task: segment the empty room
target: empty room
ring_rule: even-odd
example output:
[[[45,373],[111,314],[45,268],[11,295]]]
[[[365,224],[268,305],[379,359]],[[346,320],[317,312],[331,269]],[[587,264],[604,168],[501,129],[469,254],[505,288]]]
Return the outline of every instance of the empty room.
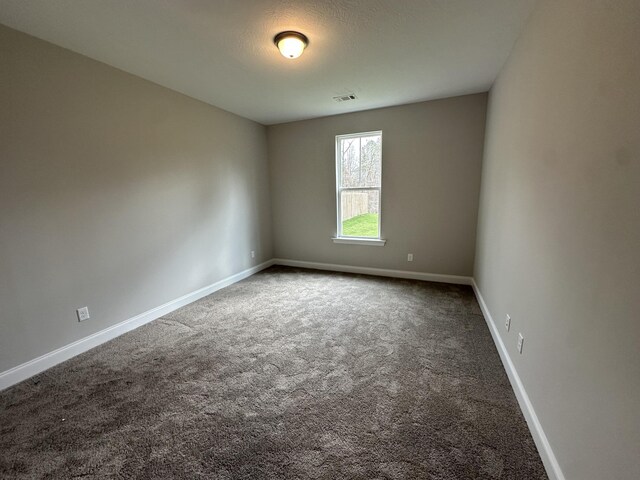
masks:
[[[0,479],[408,479],[637,480],[640,476],[640,1],[633,0],[0,0]]]

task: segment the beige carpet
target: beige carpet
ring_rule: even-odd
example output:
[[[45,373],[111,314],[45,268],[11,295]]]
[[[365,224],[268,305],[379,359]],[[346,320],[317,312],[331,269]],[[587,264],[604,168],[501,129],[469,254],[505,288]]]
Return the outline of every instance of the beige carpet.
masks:
[[[0,393],[0,478],[151,478],[264,479],[546,479],[542,465],[471,289],[463,286],[273,267],[112,341]]]

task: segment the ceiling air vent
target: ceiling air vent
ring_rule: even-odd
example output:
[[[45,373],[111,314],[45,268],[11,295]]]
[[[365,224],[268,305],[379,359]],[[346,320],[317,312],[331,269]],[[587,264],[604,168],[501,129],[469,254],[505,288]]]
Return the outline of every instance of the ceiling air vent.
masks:
[[[332,98],[337,102],[342,102],[354,100],[357,98],[355,94],[348,94],[346,95],[336,96]]]

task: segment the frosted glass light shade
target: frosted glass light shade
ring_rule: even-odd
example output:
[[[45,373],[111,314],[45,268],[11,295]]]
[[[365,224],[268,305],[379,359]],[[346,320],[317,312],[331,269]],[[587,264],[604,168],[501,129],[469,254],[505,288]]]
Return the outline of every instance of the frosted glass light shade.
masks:
[[[306,36],[298,32],[289,31],[279,33],[274,39],[274,42],[282,55],[287,58],[292,59],[297,58],[301,55],[308,44],[308,40]]]

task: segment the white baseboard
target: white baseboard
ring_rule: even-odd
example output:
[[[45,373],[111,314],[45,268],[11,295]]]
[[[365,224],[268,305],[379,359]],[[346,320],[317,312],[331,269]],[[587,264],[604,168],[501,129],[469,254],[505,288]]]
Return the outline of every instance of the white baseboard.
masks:
[[[39,357],[0,373],[0,390],[5,389],[75,356],[165,315],[173,311],[252,275],[275,264],[295,267],[391,277],[467,285],[472,286],[491,334],[520,406],[531,432],[550,480],[566,480],[553,452],[521,380],[502,340],[492,317],[475,281],[471,277],[353,266],[283,259],[276,258],[250,268],[152,309]]]
[[[272,263],[279,265],[303,268],[361,274],[418,280],[465,285],[472,285],[472,277],[441,274],[437,274],[418,272],[354,266],[303,261],[275,258]]]
[[[565,477],[560,467],[558,462],[526,391],[522,382],[510,357],[505,345],[500,336],[496,325],[475,281],[472,278],[472,285],[486,322],[503,364],[521,409],[529,426],[529,428],[547,473],[550,480],[565,480]]]
[[[8,370],[0,373],[0,391],[7,388],[88,350],[161,317],[173,311],[225,287],[237,282],[273,265],[273,259],[245,270],[205,287],[185,295],[86,337],[29,361]]]

